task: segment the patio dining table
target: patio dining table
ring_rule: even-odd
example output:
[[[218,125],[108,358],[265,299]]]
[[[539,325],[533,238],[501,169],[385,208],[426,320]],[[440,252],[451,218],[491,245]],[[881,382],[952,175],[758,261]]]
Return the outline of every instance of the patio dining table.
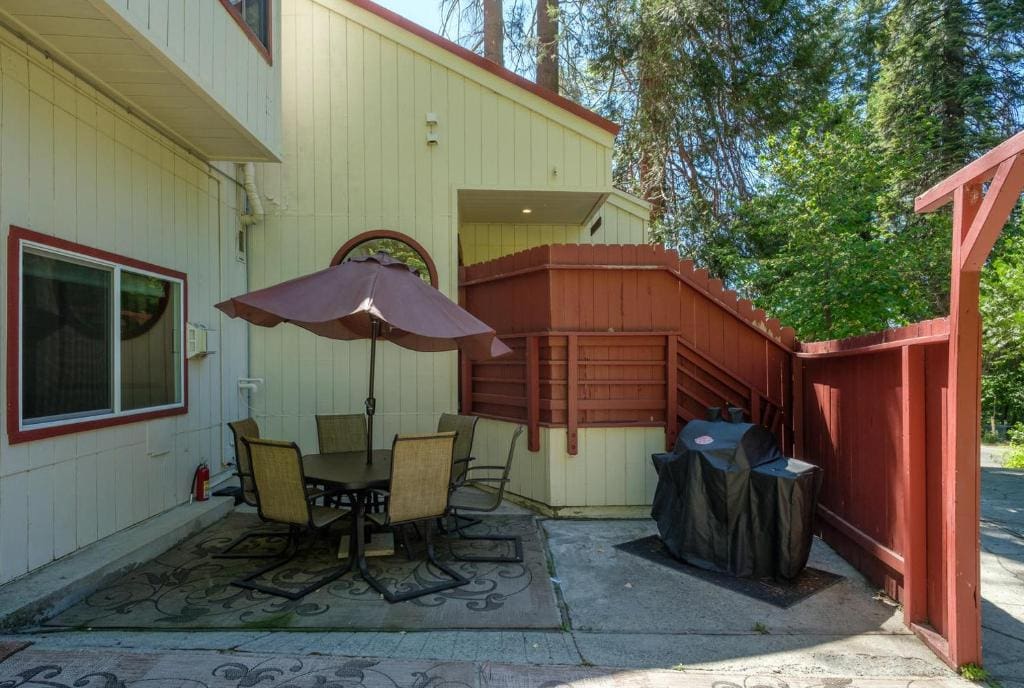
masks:
[[[361,570],[366,567],[365,554],[365,523],[363,498],[370,490],[381,489],[385,490],[389,487],[391,467],[391,449],[379,449],[373,451],[373,463],[368,463],[365,450],[305,455],[303,459],[303,469],[308,482],[344,492],[352,497],[352,524],[349,545],[349,569],[357,567]]]

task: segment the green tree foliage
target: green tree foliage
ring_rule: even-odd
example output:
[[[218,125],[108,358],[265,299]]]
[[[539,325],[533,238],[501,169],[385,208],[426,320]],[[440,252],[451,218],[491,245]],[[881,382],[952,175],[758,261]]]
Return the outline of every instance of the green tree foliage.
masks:
[[[1014,226],[1009,227],[997,247],[991,260],[982,275],[982,289],[981,310],[984,325],[983,342],[983,375],[982,394],[983,416],[986,420],[1024,422],[1024,219],[1018,214]]]
[[[883,329],[895,323],[928,315],[927,293],[907,275],[917,269],[917,246],[878,223],[879,201],[885,189],[884,171],[878,166],[869,123],[852,103],[825,104],[782,137],[770,139],[762,161],[765,178],[753,199],[740,207],[733,234],[739,239],[730,271],[760,305],[808,339],[833,339]]]
[[[813,0],[765,0],[713,3],[684,0],[600,0],[592,13],[592,70],[606,86],[602,106],[625,125],[617,149],[616,181],[620,186],[656,204],[659,238],[721,273],[716,250],[737,202],[752,197],[755,161],[769,135],[786,130],[793,115],[825,99],[836,68],[838,11],[832,4]]]

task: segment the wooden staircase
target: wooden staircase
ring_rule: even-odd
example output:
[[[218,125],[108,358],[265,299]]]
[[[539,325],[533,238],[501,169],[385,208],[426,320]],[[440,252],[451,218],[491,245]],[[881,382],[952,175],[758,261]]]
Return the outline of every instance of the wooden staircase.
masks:
[[[713,361],[679,335],[676,339],[676,382],[675,427],[680,428],[691,420],[704,419],[708,408],[719,406],[725,419],[728,407],[741,408],[747,420],[762,425],[775,433],[780,432],[784,417],[783,409],[760,391],[758,387],[722,365]],[[666,438],[674,444],[675,436]]]

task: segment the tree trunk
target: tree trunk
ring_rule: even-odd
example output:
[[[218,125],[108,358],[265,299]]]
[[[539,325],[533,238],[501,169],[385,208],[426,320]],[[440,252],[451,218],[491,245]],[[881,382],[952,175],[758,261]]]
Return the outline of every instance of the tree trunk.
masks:
[[[559,46],[558,37],[559,31],[558,8],[558,0],[537,0],[537,33],[538,39],[536,77],[537,84],[555,93],[559,93]]]
[[[639,66],[638,105],[641,130],[638,142],[639,162],[639,195],[651,204],[651,222],[657,222],[665,215],[666,143],[668,139],[667,125],[660,100],[664,95],[659,86],[662,82],[659,80],[657,70],[642,50],[638,58]],[[692,168],[692,162],[684,150],[680,150],[682,160]],[[696,173],[690,175],[696,184]]]
[[[499,65],[504,66],[504,31],[503,4],[502,0],[483,0],[484,32],[484,54],[485,58]]]

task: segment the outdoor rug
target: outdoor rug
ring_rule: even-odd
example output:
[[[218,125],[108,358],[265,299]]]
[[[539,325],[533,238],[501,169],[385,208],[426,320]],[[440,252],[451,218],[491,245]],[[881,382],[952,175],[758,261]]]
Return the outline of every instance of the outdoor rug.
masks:
[[[465,554],[509,554],[507,543],[469,543],[452,536],[436,539],[438,558],[471,580],[468,585],[397,604],[388,604],[357,575],[350,573],[297,601],[236,587],[229,583],[267,564],[266,560],[213,558],[240,533],[268,528],[254,514],[235,513],[101,589],[44,624],[55,627],[158,629],[266,629],[415,630],[464,628],[515,629],[560,628],[561,616],[547,569],[546,553],[536,521],[532,516],[492,516],[469,532],[475,535],[494,534],[519,535],[523,541],[524,563],[518,564],[451,562],[451,547]],[[348,525],[344,523],[276,573],[268,582],[283,587],[300,587],[302,583],[346,562],[337,558],[338,541]],[[414,561],[408,561],[403,554],[368,559],[372,573],[394,591],[430,585],[444,579],[424,559],[421,543],[413,541]],[[272,549],[281,542],[268,540],[261,546]]]
[[[659,536],[653,535],[615,545],[616,549],[648,560],[730,590],[784,609],[825,589],[843,579],[842,576],[810,567],[805,568],[796,580],[788,582],[768,579],[740,578],[696,567],[674,557],[664,546]]]

